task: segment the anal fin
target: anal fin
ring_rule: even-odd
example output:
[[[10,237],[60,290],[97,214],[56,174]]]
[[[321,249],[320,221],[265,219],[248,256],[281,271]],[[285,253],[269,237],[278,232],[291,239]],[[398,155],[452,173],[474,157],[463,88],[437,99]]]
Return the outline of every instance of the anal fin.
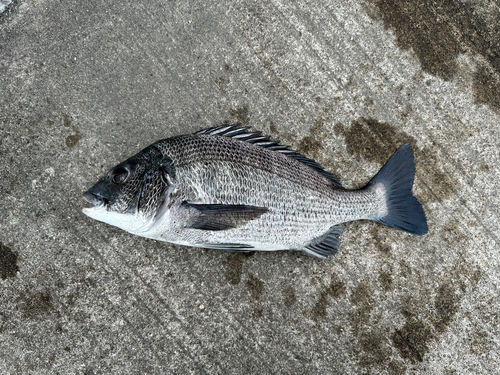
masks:
[[[301,250],[313,256],[318,257],[323,259],[327,259],[330,255],[335,254],[338,250],[340,242],[339,236],[343,233],[344,228],[341,226],[334,226],[329,229],[327,233],[320,237],[315,241],[308,245]]]

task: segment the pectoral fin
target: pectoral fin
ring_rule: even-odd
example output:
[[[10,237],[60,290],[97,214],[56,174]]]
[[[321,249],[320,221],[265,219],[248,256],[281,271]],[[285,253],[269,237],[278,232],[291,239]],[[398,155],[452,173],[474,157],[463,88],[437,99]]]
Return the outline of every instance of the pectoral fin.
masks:
[[[248,205],[234,205],[212,204],[196,204],[187,202],[183,202],[183,206],[193,211],[185,227],[190,228],[215,231],[231,229],[242,226],[250,221],[258,218],[263,214],[267,212],[267,208]]]

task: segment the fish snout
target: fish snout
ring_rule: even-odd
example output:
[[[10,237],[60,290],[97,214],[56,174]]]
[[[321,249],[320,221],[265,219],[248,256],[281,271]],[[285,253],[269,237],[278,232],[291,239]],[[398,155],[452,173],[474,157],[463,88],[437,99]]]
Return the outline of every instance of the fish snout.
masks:
[[[89,203],[93,206],[95,207],[103,205],[108,201],[107,199],[97,194],[93,193],[89,191],[87,191],[83,193],[83,198]]]

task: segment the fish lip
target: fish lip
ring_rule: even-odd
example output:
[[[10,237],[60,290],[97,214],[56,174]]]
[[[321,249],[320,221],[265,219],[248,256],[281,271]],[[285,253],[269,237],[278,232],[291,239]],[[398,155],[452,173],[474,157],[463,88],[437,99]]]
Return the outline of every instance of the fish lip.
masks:
[[[86,201],[92,205],[92,208],[97,208],[105,205],[108,200],[105,198],[99,195],[89,192],[91,191],[87,191],[83,193],[83,197]]]

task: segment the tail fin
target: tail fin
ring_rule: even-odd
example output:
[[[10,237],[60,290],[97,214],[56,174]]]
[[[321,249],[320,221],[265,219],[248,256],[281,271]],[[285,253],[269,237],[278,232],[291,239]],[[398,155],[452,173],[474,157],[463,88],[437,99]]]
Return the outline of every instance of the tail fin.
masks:
[[[369,183],[367,187],[377,183],[383,184],[386,191],[386,201],[388,213],[383,217],[374,218],[373,220],[384,224],[413,234],[422,235],[428,232],[427,222],[424,211],[421,205],[413,195],[411,191],[413,184],[415,172],[415,168],[413,152],[410,144],[406,143],[398,149],[395,153],[377,174]]]

